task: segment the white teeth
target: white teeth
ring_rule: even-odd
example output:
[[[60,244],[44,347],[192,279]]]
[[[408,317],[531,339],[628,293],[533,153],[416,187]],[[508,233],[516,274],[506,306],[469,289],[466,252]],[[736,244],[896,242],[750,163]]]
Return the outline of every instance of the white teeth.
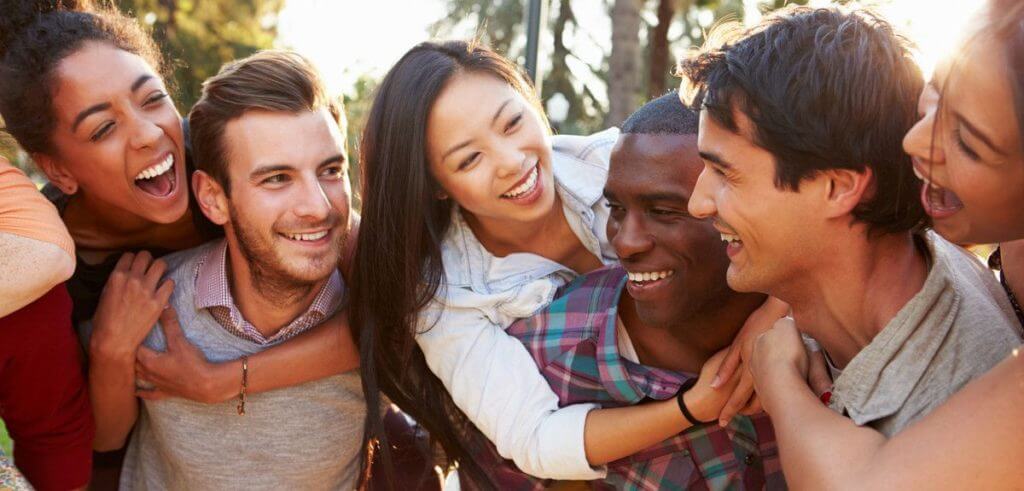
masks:
[[[632,272],[627,272],[628,278],[629,280],[637,283],[654,281],[666,278],[674,273],[672,270],[665,270],[667,271],[645,272],[634,273]]]
[[[537,181],[539,171],[536,165],[531,172],[526,182],[502,195],[502,197],[511,198],[515,198],[533,189]]]
[[[307,234],[286,234],[287,237],[293,240],[300,241],[315,241],[320,239],[324,237],[328,234],[328,231],[324,231]]]
[[[733,242],[742,243],[739,236],[734,234],[720,233],[722,241],[729,243],[729,242]]]
[[[173,166],[174,159],[172,154],[169,154],[164,160],[140,172],[135,178],[135,180],[150,179],[168,172]]]

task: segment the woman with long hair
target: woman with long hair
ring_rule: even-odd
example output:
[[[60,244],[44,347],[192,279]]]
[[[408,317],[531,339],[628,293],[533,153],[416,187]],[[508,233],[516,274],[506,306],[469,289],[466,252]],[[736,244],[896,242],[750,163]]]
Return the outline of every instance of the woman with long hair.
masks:
[[[1006,360],[950,398],[947,402],[890,440],[871,428],[861,427],[823,406],[806,382],[807,356],[792,322],[786,318],[758,340],[751,363],[759,396],[775,425],[787,481],[796,489],[1004,489],[1018,487],[1024,480],[1024,421],[1019,416],[1024,403],[1024,358],[1018,348]],[[904,148],[913,158],[915,171],[926,183],[920,197],[938,232],[955,243],[1002,243],[1002,281],[1020,320],[1024,320],[1018,297],[1024,290],[1024,257],[1018,244],[1005,243],[1024,239],[1024,4],[1014,0],[990,0],[973,22],[957,56],[940,66],[920,97],[920,120],[904,138]]]
[[[367,440],[381,439],[377,447],[387,461],[388,446],[374,409],[380,404],[377,388],[425,426],[466,476],[483,483],[482,471],[470,455],[470,422],[526,473],[542,478],[593,479],[602,476],[601,465],[632,454],[676,434],[689,426],[673,399],[615,409],[595,409],[596,405],[557,406],[559,401],[523,345],[504,331],[516,319],[528,316],[551,301],[556,289],[576,276],[616,261],[605,232],[609,212],[602,194],[608,170],[608,155],[618,133],[614,129],[587,137],[552,136],[535,92],[511,62],[473,41],[425,42],[405,53],[380,84],[362,137],[363,217],[353,281],[352,324],[359,326],[362,369],[368,404]],[[735,384],[717,392],[703,379],[684,399],[705,418],[715,418]]]

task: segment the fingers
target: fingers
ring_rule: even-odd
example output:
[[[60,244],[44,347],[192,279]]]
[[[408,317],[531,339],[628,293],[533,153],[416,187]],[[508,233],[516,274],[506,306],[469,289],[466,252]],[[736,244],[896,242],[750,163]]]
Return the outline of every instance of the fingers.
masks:
[[[734,416],[747,406],[749,401],[754,393],[753,380],[745,370],[736,387],[731,394],[728,400],[721,410],[719,417],[719,425],[724,427],[729,423]]]
[[[808,382],[815,394],[819,395],[831,389],[833,382],[830,375],[825,358],[823,353],[819,351],[813,351],[808,354]]]
[[[160,324],[162,328],[169,347],[175,347],[180,345],[183,341],[187,342],[182,331],[174,307],[169,307],[164,309],[160,316]]]
[[[145,284],[151,288],[155,288],[163,276],[167,269],[167,264],[163,260],[157,259],[151,263],[145,273]]]
[[[751,397],[746,406],[742,409],[741,409],[739,414],[746,416],[751,416],[765,412],[760,402],[760,400],[755,392]]]
[[[134,276],[139,277],[143,277],[152,260],[152,255],[147,251],[141,251],[135,255],[135,256],[128,271]]]
[[[741,359],[741,350],[735,343],[729,347],[724,359],[710,385],[713,388],[718,388],[731,379],[740,363]]]
[[[160,306],[166,306],[165,310],[172,309],[169,305],[169,300],[174,288],[174,280],[168,279],[163,282],[157,290],[154,295],[155,302]]]

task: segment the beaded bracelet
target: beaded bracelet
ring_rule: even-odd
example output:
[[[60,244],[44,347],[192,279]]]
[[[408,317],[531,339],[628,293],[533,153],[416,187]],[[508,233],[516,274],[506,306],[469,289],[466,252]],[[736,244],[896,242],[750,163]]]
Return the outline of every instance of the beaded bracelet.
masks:
[[[241,360],[242,366],[242,378],[239,396],[239,403],[237,407],[238,414],[241,416],[245,414],[246,395],[248,372],[247,360],[248,360],[247,356],[242,356]]]

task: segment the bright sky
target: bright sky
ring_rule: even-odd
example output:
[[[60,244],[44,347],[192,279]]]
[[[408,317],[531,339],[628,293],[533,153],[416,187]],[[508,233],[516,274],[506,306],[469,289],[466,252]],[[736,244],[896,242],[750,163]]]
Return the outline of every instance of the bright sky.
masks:
[[[430,25],[445,15],[444,0],[288,0],[279,18],[279,45],[293,48],[310,57],[323,71],[332,93],[347,92],[360,74],[369,73],[379,77],[406,51],[417,43],[431,38]],[[921,49],[918,59],[927,74],[953,43],[970,10],[981,4],[983,0],[872,0],[892,22],[900,27],[917,42]],[[575,12],[584,31],[579,35],[604,43],[610,43],[610,18],[603,11],[603,3],[595,0],[577,0]],[[576,54],[593,65],[599,65],[602,53],[594,42],[579,42]],[[757,21],[756,0],[745,0],[748,22]],[[828,4],[828,0],[812,0],[812,4]],[[454,35],[472,35],[471,31]]]

